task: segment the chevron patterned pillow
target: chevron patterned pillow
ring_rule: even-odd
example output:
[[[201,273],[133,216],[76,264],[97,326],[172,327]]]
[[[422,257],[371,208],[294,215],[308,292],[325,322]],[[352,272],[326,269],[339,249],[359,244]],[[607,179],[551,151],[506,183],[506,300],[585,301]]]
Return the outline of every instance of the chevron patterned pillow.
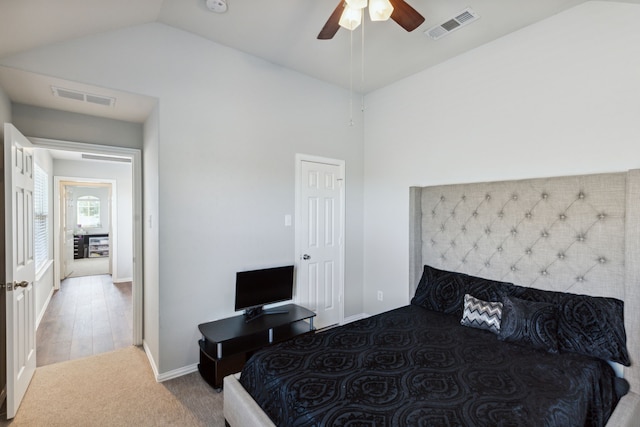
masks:
[[[503,303],[499,302],[489,302],[478,299],[468,294],[465,294],[464,301],[463,315],[460,324],[466,326],[488,330],[498,335],[500,331]]]

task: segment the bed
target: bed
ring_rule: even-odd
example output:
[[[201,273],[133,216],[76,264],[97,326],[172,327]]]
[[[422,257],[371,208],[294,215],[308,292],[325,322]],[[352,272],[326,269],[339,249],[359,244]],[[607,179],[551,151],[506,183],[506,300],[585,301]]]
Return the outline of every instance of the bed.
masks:
[[[580,425],[635,426],[640,418],[639,324],[640,286],[640,170],[619,173],[410,188],[410,262],[409,305],[321,333],[312,334],[263,350],[252,357],[239,376],[228,376],[224,383],[224,415],[230,426],[315,425]]]

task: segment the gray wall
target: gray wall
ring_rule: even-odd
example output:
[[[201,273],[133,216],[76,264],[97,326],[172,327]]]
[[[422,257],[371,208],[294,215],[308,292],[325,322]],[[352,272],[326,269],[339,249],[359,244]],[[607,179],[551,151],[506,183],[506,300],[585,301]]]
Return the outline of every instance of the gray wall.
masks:
[[[406,304],[409,296],[408,261],[409,186],[416,186],[623,171],[640,167],[640,48],[640,5],[614,2],[586,2],[574,8],[502,38],[367,96],[365,191],[365,310],[372,314]],[[381,303],[375,298],[378,290],[384,291],[385,299]]]
[[[156,144],[145,144],[144,169],[145,190],[154,191],[152,180],[157,179],[157,196],[145,193],[145,282],[145,328],[145,342],[159,373],[163,375],[195,365],[198,360],[198,323],[234,314],[235,272],[251,266],[264,266],[295,262],[293,227],[284,227],[284,216],[295,212],[295,153],[340,159],[346,161],[346,253],[345,316],[362,313],[362,227],[363,157],[362,116],[355,115],[356,126],[349,126],[349,95],[347,91],[165,25],[154,23],[136,26],[55,45],[2,59],[3,65],[158,98],[157,123],[145,126],[145,139],[157,132]],[[107,63],[110,73],[103,73]]]
[[[13,123],[25,136],[68,141],[89,143],[138,149],[142,148],[143,132],[143,125],[139,123],[133,123],[110,119],[96,117],[87,115],[31,106],[17,103],[13,103],[12,107]]]
[[[0,136],[4,144],[4,123],[11,123],[11,106],[10,101],[5,91],[0,86]],[[6,388],[6,327],[0,327],[0,393],[4,392]],[[3,282],[6,279],[5,252],[4,244],[0,246],[0,274]],[[0,292],[0,319],[6,319],[6,293],[4,289]],[[4,190],[4,185],[0,185],[0,201],[1,205],[0,210],[0,223],[4,224]],[[4,226],[0,226],[0,241],[5,242],[4,230]],[[0,155],[0,161],[4,162],[4,149]],[[4,177],[1,177],[2,183],[4,183]]]

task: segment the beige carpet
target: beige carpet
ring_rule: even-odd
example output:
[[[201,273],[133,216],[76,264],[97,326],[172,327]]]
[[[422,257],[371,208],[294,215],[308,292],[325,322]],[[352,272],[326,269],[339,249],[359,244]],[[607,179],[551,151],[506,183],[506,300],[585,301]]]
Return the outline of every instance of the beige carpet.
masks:
[[[220,427],[225,425],[222,410],[222,393],[217,393],[204,382],[197,372],[162,383],[156,382],[144,351],[136,347],[129,347],[124,349],[76,360],[46,366],[38,368],[15,418],[8,424],[12,426],[206,426]]]

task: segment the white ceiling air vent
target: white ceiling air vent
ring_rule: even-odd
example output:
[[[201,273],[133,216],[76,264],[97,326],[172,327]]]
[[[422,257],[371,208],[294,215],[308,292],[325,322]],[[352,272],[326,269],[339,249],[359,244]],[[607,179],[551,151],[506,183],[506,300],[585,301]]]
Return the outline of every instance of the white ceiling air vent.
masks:
[[[471,8],[467,8],[442,24],[433,27],[425,31],[425,34],[429,35],[432,39],[436,40],[480,18],[479,15],[474,12]]]
[[[116,98],[100,95],[96,95],[74,90],[51,86],[52,91],[54,95],[59,97],[85,102],[98,105],[111,107],[115,105]]]
[[[131,163],[131,159],[129,158],[110,156],[100,155],[96,155],[92,154],[82,153],[82,159],[91,160],[96,160],[107,161],[116,162]]]

